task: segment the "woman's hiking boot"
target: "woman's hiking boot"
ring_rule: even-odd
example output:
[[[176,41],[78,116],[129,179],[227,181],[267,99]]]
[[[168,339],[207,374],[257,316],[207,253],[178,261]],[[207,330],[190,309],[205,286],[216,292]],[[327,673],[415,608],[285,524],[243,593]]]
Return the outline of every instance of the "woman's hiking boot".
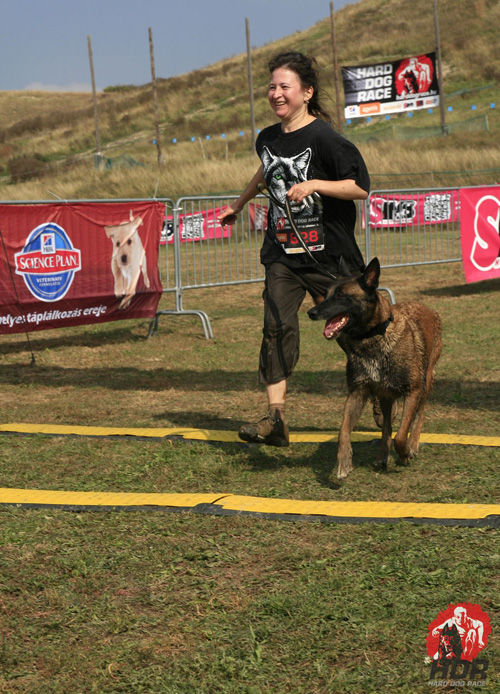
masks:
[[[289,445],[289,428],[284,418],[278,409],[274,409],[255,423],[247,424],[241,426],[238,432],[239,438],[246,442],[264,444],[272,446],[284,447]]]

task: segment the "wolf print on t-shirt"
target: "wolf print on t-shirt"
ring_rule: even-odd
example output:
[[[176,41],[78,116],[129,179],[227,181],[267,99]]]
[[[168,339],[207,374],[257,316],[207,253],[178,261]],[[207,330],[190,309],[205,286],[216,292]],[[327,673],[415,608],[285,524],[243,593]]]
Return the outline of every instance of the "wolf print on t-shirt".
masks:
[[[286,253],[303,253],[305,249],[295,233],[291,233],[291,228],[284,212],[287,191],[295,184],[308,180],[308,173],[312,155],[312,151],[309,147],[299,154],[291,157],[280,156],[273,154],[269,148],[264,145],[261,155],[264,177],[270,192],[275,200],[282,202],[282,206],[272,203],[269,210],[269,226],[276,231],[276,239],[283,247]],[[294,219],[304,243],[313,251],[324,249],[322,217],[322,206],[319,196],[309,195],[299,203],[292,201],[291,206]]]
[[[261,157],[263,166],[263,173],[270,192],[275,199],[282,201],[284,206],[285,197],[288,190],[293,185],[307,180],[307,175],[312,154],[311,148],[308,148],[303,152],[293,157],[281,157],[275,155],[264,145]],[[299,204],[292,203],[295,214],[301,214],[306,211],[312,212],[313,206],[313,201],[311,195]]]

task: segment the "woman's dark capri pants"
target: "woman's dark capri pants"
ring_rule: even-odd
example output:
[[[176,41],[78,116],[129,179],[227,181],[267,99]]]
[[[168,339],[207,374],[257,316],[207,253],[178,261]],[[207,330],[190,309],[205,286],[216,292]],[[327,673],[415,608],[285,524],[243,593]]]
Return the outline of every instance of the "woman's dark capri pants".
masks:
[[[315,301],[324,295],[335,282],[332,278],[312,268],[293,269],[278,261],[266,266],[265,288],[263,293],[264,305],[264,324],[259,366],[259,382],[267,384],[276,383],[287,378],[292,372],[299,358],[299,326],[298,311],[308,291]]]

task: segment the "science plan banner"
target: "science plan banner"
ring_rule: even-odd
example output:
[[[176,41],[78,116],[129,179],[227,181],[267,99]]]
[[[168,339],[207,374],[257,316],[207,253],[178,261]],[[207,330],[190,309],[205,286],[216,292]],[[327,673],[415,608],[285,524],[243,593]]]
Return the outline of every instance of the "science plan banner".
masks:
[[[370,196],[370,226],[375,227],[399,227],[409,225],[445,224],[458,221],[460,212],[458,190],[447,191],[446,190],[421,193],[396,194],[388,193],[376,193]]]
[[[134,318],[154,317],[162,290],[158,269],[158,249],[165,208],[161,202],[146,202],[120,203],[65,203],[22,205],[0,205],[0,334],[7,334]]]
[[[434,52],[395,61],[365,65],[341,67],[345,99],[345,115],[346,119],[436,107],[439,103],[439,91],[436,70],[436,56]]]
[[[500,277],[500,187],[480,187],[476,188],[460,188],[461,223],[460,228],[462,255],[465,277],[467,283]]]
[[[222,227],[217,218],[222,212],[224,208],[216,208],[189,214],[182,214],[179,216],[180,222],[180,242],[193,242],[219,238],[226,238],[231,236],[231,226]],[[167,244],[174,243],[174,225],[172,216],[165,217],[161,235],[161,244]]]

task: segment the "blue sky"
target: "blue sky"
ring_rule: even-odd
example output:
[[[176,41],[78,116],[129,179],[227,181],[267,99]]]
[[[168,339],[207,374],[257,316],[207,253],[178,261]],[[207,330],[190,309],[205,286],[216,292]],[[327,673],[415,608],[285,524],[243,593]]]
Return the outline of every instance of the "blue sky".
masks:
[[[310,27],[318,21],[330,15],[330,0],[3,0],[0,27],[0,90],[43,89],[70,91],[90,91],[90,81],[87,35],[91,37],[97,88],[120,84],[145,84],[151,80],[148,29],[152,26],[157,77],[168,77],[184,73],[246,51],[245,18],[250,20],[251,45],[257,47]],[[353,4],[358,0],[334,0],[335,12],[347,4]]]

